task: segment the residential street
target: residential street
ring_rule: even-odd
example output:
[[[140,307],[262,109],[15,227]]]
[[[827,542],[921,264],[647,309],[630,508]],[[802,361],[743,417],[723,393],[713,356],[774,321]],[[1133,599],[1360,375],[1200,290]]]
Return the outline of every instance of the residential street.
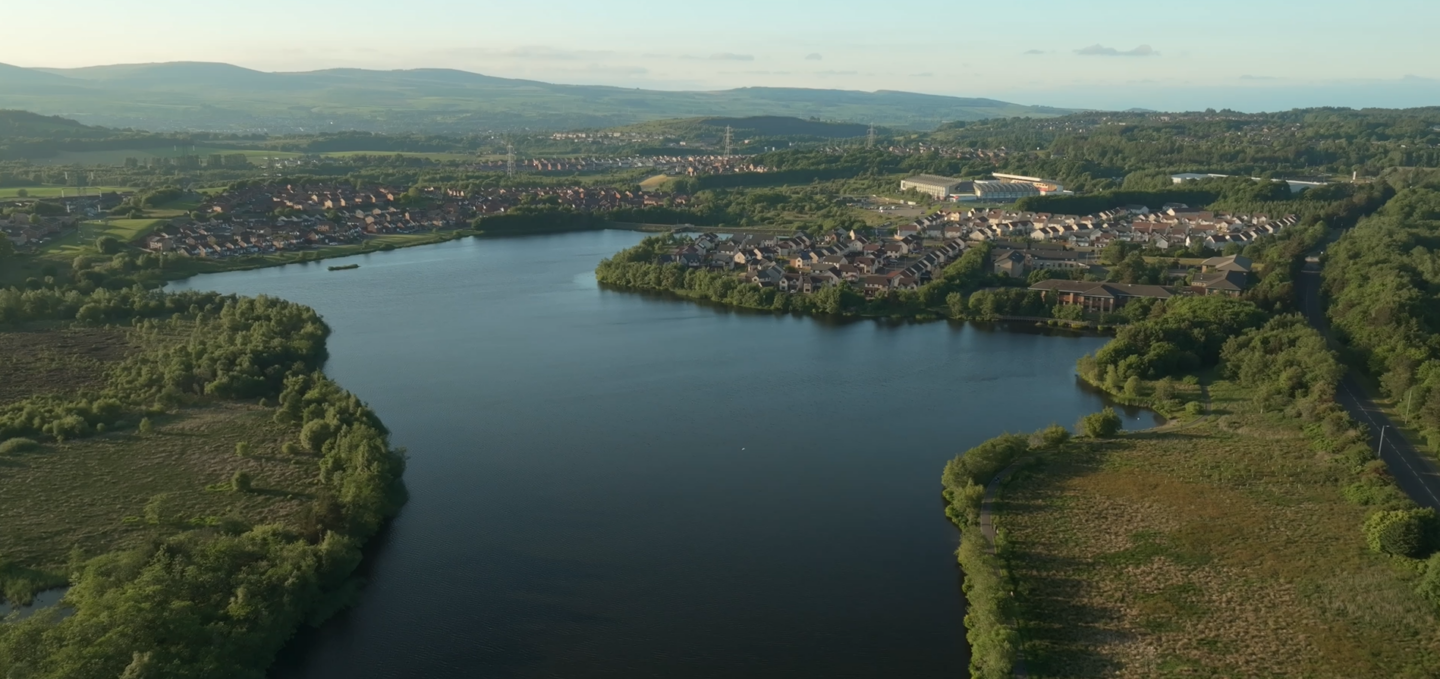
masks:
[[[1395,478],[1398,486],[1420,505],[1440,510],[1440,475],[1434,463],[1413,448],[1387,416],[1366,394],[1351,368],[1346,374],[1337,393],[1337,401],[1358,421],[1369,426],[1371,447],[1379,445],[1382,428],[1385,433],[1380,455]],[[1309,322],[1333,341],[1320,297],[1321,276],[1319,263],[1307,263],[1297,288],[1301,306]]]

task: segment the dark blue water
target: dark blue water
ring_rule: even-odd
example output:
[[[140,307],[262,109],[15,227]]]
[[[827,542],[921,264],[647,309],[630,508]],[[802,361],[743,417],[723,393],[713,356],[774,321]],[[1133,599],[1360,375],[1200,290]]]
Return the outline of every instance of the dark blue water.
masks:
[[[367,566],[372,581],[356,607],[295,644],[275,674],[286,678],[425,677],[621,678],[652,677],[960,677],[967,665],[961,592],[953,552],[959,536],[943,517],[938,477],[946,459],[995,434],[1071,423],[1104,404],[1075,383],[1073,363],[1104,340],[989,330],[955,324],[832,323],[796,317],[736,312],[658,297],[598,289],[591,273],[598,260],[640,240],[640,233],[609,231],[499,240],[469,240],[314,264],[199,277],[174,286],[286,297],[318,308],[333,328],[327,372],[372,405],[412,456],[406,479],[412,500],[377,545]],[[352,262],[361,269],[331,272],[325,267]]]

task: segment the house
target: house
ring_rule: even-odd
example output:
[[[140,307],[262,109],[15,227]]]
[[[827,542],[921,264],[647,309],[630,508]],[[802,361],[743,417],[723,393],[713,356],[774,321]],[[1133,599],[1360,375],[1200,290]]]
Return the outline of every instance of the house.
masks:
[[[1174,295],[1162,286],[1078,281],[1051,279],[1034,284],[1030,289],[1041,293],[1044,301],[1058,304],[1082,306],[1086,311],[1097,312],[1110,312],[1120,308],[1133,299],[1145,298],[1156,299],[1168,299]]]
[[[1193,286],[1199,294],[1208,295],[1225,295],[1237,298],[1248,287],[1249,277],[1245,271],[1230,271],[1217,271],[1203,274],[1194,281]]]
[[[1248,258],[1237,255],[1218,257],[1207,259],[1202,264],[1202,272],[1208,273],[1215,272],[1237,272],[1248,273],[1253,270],[1253,262]]]

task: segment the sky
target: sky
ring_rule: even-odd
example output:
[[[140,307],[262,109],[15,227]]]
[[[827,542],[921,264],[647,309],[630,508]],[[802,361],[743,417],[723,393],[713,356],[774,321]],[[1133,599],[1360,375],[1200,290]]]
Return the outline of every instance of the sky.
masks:
[[[878,3],[849,0],[723,0],[716,2],[665,2],[661,0],[553,0],[499,3],[489,0],[252,0],[240,4],[189,0],[66,0],[62,8],[45,3],[14,3],[5,10],[6,37],[0,41],[0,62],[21,66],[64,67],[164,61],[220,61],[272,72],[342,67],[389,69],[440,67],[559,83],[611,85],[652,89],[724,89],[746,85],[906,91],[1003,99],[1020,103],[1105,108],[1285,108],[1304,105],[1440,105],[1440,41],[1432,37],[1440,18],[1440,0],[1371,0],[1367,2],[1247,0],[1030,0],[1023,2]]]

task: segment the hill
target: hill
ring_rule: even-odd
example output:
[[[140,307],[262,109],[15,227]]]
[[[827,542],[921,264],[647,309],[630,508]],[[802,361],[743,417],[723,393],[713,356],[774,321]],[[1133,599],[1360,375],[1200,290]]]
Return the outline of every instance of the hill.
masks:
[[[44,116],[25,111],[0,110],[0,139],[66,138],[111,136],[114,131],[86,126],[72,120],[57,116]]]
[[[1066,113],[1060,109],[1023,106],[1000,101],[885,91],[868,92],[793,88],[750,88],[705,92],[664,92],[613,87],[566,85],[495,77],[449,69],[382,70],[338,69],[291,73],[272,73],[215,63],[177,62],[102,66],[71,69],[31,69],[0,65],[0,108],[16,108],[73,118],[88,124],[154,130],[264,131],[274,133],[361,130],[384,132],[470,133],[489,130],[551,130],[610,127],[666,118],[778,116],[884,125],[912,129],[931,129],[944,122],[1018,116],[1048,116]]]

